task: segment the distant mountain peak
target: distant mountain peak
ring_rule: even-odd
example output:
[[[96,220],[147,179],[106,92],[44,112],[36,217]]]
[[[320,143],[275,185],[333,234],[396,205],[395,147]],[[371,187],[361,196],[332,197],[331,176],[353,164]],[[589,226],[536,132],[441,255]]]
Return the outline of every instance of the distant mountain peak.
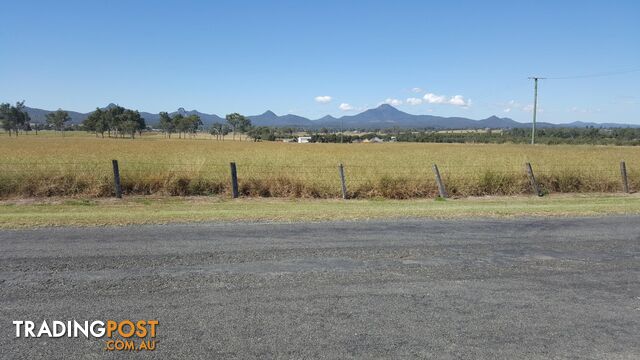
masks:
[[[366,110],[361,113],[346,117],[357,122],[396,122],[401,121],[416,116],[401,111],[394,107],[388,104],[382,104],[378,106],[378,107]]]
[[[415,115],[404,112],[388,104],[382,104],[375,108],[369,109],[354,115],[346,115],[339,118],[328,115],[313,121],[301,116],[290,114],[279,116],[269,110],[260,115],[248,116],[256,126],[271,126],[305,128],[338,127],[344,124],[344,128],[369,129],[383,129],[391,127],[396,127],[408,129],[469,129],[488,128],[495,129],[526,128],[531,127],[530,123],[521,123],[507,117],[501,118],[495,115],[481,120],[474,120],[462,117],[444,117],[429,115]],[[537,124],[541,128],[574,127],[584,127],[589,126],[611,128],[640,128],[640,125],[628,124],[577,122],[562,124],[541,123]],[[175,112],[171,113],[172,116],[178,113],[185,115],[195,114],[200,116],[206,127],[213,123],[225,121],[224,119],[214,114],[201,113],[196,110],[188,111],[181,107]],[[44,123],[49,110],[26,107],[33,123]],[[74,125],[81,123],[91,113],[83,113],[67,110]],[[160,118],[159,114],[155,113],[140,112],[148,124],[157,124]],[[119,105],[110,102],[104,109],[109,109]]]
[[[384,104],[379,105],[377,108],[371,109],[370,110],[374,111],[387,113],[390,114],[408,114],[404,112],[389,104],[384,103]]]
[[[375,108],[367,110],[364,112],[368,111],[389,114],[407,114],[393,106],[388,104],[384,103]]]

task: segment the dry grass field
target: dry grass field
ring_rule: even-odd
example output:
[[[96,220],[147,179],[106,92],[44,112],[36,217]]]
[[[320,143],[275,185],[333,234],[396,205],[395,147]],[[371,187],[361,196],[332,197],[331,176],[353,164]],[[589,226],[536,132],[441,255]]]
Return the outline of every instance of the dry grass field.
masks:
[[[194,139],[165,139],[157,134],[134,139],[97,138],[89,134],[74,132],[65,136],[49,133],[33,134],[10,138],[4,134],[0,138],[0,197],[77,196],[109,197],[113,192],[111,159],[118,159],[125,194],[196,195],[227,194],[230,190],[229,161],[237,162],[241,195],[247,196],[335,198],[341,196],[337,164],[344,163],[349,195],[355,198],[421,198],[436,197],[437,191],[431,165],[438,164],[450,194],[456,196],[503,195],[525,194],[531,191],[524,168],[524,162],[530,162],[545,192],[618,192],[622,190],[619,163],[625,159],[629,173],[630,188],[640,188],[640,148],[608,146],[530,146],[526,145],[394,143],[376,144],[308,144],[238,141],[217,141],[204,136]]]

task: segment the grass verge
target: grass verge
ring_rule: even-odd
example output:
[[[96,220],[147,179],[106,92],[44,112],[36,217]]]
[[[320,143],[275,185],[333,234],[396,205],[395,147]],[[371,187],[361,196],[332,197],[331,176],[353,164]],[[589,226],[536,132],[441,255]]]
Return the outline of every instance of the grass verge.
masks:
[[[9,229],[55,226],[93,226],[180,223],[218,221],[313,221],[412,218],[458,218],[481,217],[554,216],[582,216],[640,214],[640,198],[639,194],[629,195],[590,195],[554,195],[542,198],[532,197],[486,197],[436,201],[432,199],[412,200],[351,200],[347,201],[310,199],[299,200],[283,199],[246,199],[230,200],[213,197],[131,197],[123,200],[107,199],[28,199],[6,200],[0,202],[0,228]]]

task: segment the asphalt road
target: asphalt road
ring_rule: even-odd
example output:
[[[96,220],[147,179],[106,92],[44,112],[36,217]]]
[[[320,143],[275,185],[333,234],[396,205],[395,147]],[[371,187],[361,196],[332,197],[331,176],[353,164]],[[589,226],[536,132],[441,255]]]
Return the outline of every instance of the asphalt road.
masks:
[[[144,226],[113,228],[61,228],[0,232],[0,358],[9,358],[213,358],[452,358],[475,359],[557,358],[640,359],[640,217],[609,217],[605,218],[493,220],[419,220],[281,224],[215,224]],[[44,320],[159,319],[156,352],[121,353],[104,351],[104,340],[77,338],[15,338],[14,319],[40,322]]]

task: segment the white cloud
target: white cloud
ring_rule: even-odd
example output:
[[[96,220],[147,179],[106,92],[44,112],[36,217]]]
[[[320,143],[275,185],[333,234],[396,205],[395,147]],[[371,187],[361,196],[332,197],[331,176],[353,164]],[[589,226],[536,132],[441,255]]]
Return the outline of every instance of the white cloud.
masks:
[[[471,104],[470,100],[466,100],[462,95],[455,95],[449,99],[448,103],[452,105],[457,106],[467,107]]]
[[[517,109],[518,110],[523,110],[523,109],[522,105],[514,100],[511,100],[505,104],[500,104],[500,106],[504,106],[503,112],[508,113],[509,113],[513,110]]]
[[[415,87],[410,90],[415,93],[420,93],[424,91],[423,89],[418,87]]]
[[[388,104],[394,106],[398,106],[403,104],[402,100],[392,98],[388,98],[382,103]]]
[[[339,105],[339,109],[343,111],[349,111],[353,110],[353,106],[347,103],[342,103]]]
[[[518,110],[523,112],[527,112],[531,113],[533,110],[533,104],[530,104],[524,105],[514,100],[510,100],[505,104],[500,104],[500,106],[504,106],[503,112],[508,113],[512,112],[514,110]],[[541,113],[545,111],[539,107],[538,107],[537,111]]]
[[[406,99],[406,103],[410,105],[418,105],[422,104],[423,100],[419,98],[411,97]]]
[[[316,102],[324,104],[329,103],[332,99],[332,97],[330,96],[324,95],[326,96],[317,96],[314,98]]]
[[[423,98],[427,103],[434,104],[441,104],[446,102],[446,97],[441,95],[437,95],[432,93],[426,93]]]
[[[446,104],[468,108],[471,104],[471,100],[465,98],[461,95],[456,95],[449,98],[449,97],[443,95],[439,95],[432,93],[428,93],[423,96],[424,102],[431,104]]]

